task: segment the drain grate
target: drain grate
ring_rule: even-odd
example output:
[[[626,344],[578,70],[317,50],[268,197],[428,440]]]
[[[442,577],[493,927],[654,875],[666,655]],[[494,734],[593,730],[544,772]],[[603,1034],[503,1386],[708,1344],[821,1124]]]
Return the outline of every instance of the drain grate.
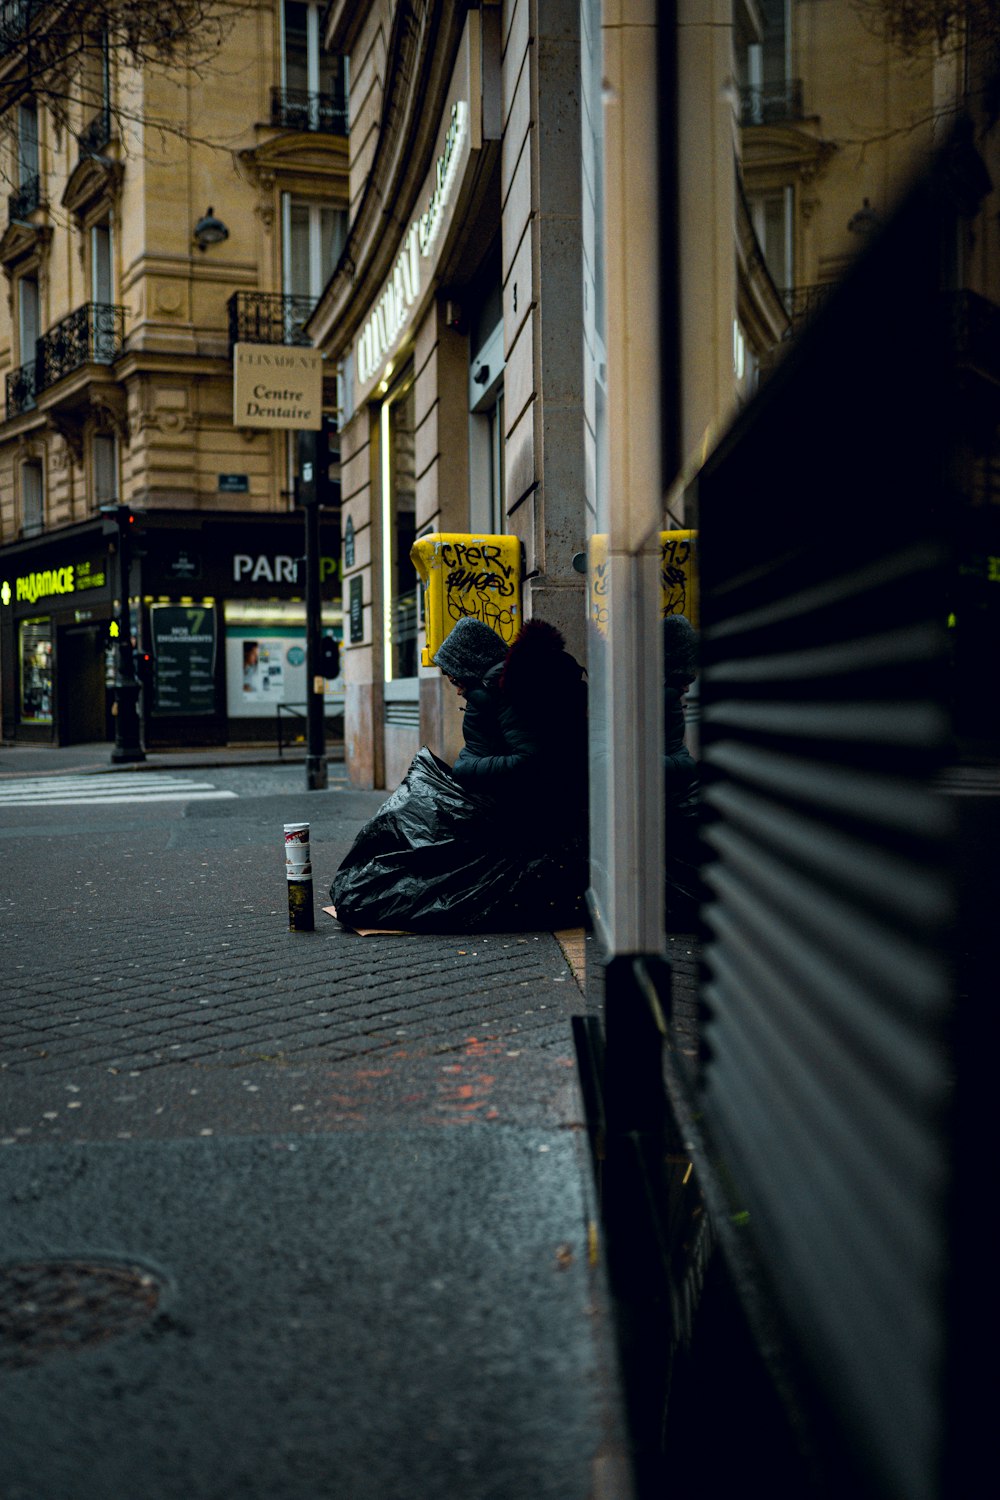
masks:
[[[166,1283],[147,1268],[131,1264],[68,1259],[13,1263],[0,1266],[0,1367],[18,1367],[33,1364],[50,1354],[86,1348],[129,1331],[154,1317]]]

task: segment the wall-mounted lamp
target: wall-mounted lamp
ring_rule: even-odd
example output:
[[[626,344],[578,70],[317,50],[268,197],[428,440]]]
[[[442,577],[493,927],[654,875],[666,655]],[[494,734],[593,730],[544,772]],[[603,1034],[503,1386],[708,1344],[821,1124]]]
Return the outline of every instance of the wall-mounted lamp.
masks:
[[[221,220],[214,216],[214,210],[210,205],[206,213],[194,226],[193,237],[199,248],[203,251],[210,245],[220,243],[228,238],[229,232],[227,227]]]
[[[848,231],[861,235],[867,235],[882,227],[883,220],[880,214],[873,208],[869,199],[865,196],[862,208],[853,214],[849,220],[847,226]]]

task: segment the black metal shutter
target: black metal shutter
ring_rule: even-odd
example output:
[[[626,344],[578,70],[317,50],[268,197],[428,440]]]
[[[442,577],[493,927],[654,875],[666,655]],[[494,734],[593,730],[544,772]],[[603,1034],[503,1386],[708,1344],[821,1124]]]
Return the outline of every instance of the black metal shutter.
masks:
[[[944,320],[939,315],[939,214],[926,193],[914,199],[858,273],[843,287],[704,469],[698,484],[704,624],[702,743],[708,861],[701,1096],[705,1120],[795,1354],[860,1480],[876,1494],[918,1500],[941,1494],[948,1191],[953,899],[951,805],[933,781],[948,753],[947,638],[949,459],[956,427]]]

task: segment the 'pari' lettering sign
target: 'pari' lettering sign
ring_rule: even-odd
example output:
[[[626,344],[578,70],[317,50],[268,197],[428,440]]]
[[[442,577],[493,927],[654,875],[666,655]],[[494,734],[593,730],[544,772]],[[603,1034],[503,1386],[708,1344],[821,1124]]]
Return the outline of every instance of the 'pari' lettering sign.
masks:
[[[300,581],[297,569],[298,563],[305,561],[289,555],[279,554],[270,555],[264,554],[255,555],[238,553],[233,555],[233,581],[256,584],[263,582],[270,584],[304,584],[304,570]],[[339,575],[339,559],[324,555],[319,558],[320,585],[327,584],[331,579],[336,580]]]
[[[239,427],[320,430],[322,426],[322,354],[317,350],[279,345],[274,346],[239,343],[234,347],[234,424]]]

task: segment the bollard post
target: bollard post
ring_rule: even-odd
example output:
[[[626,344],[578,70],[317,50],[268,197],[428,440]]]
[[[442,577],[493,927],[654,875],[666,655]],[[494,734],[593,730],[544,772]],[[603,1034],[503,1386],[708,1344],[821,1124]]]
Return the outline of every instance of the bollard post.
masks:
[[[313,887],[310,848],[310,825],[306,823],[284,824],[284,837],[288,894],[289,930],[295,932],[314,931],[314,914]]]

